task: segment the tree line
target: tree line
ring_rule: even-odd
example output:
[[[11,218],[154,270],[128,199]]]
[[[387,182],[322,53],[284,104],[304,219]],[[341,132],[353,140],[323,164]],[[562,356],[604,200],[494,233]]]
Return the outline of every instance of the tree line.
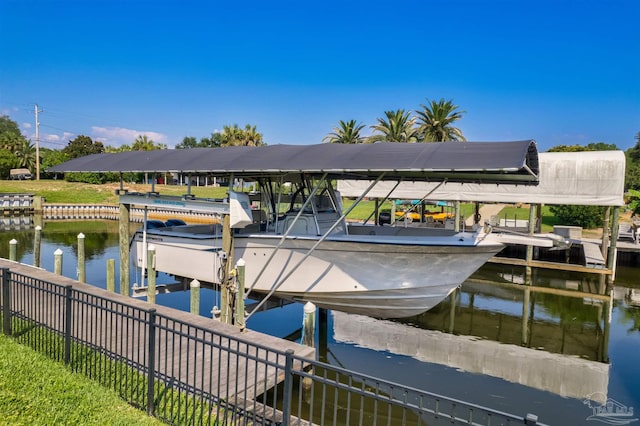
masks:
[[[462,131],[454,125],[466,114],[451,100],[441,99],[437,101],[427,99],[415,113],[401,109],[384,112],[384,117],[378,118],[376,124],[369,126],[371,134],[367,136],[363,135],[366,126],[354,120],[339,120],[338,125],[322,141],[329,143],[419,142],[443,142],[447,141],[462,142],[466,141]],[[40,149],[41,176],[47,179],[46,169],[74,158],[97,153],[165,149],[166,144],[156,143],[145,135],[139,135],[132,144],[118,147],[104,146],[102,142],[92,140],[90,136],[80,135],[68,141],[65,147],[59,150],[44,148]],[[4,114],[0,119],[0,178],[7,179],[11,168],[27,168],[33,173],[36,168],[36,150],[34,144],[22,135],[16,122]],[[214,132],[209,136],[198,139],[192,136],[187,136],[174,148],[183,149],[206,147],[247,146],[259,146],[266,145],[263,136],[254,125],[247,124],[242,128],[235,124],[223,126],[223,130]],[[640,190],[640,130],[635,136],[636,144],[625,152],[626,162],[625,189]],[[618,150],[617,145],[601,142],[584,145],[561,145],[552,148],[548,151],[585,151]],[[98,177],[94,174],[66,174],[64,179],[100,183],[111,180],[119,180],[117,176]]]

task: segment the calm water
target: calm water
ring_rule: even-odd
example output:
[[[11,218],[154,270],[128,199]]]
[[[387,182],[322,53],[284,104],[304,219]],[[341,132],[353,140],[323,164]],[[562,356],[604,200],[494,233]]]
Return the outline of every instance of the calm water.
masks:
[[[427,313],[400,321],[387,321],[329,311],[325,325],[319,320],[318,357],[329,363],[403,384],[520,415],[535,413],[541,422],[552,424],[594,424],[586,418],[594,412],[583,400],[589,395],[596,400],[612,399],[640,414],[640,268],[619,268],[612,303],[599,295],[574,297],[527,289],[520,285],[523,271],[519,268],[486,264],[454,295]],[[53,271],[53,253],[57,248],[63,251],[63,275],[76,278],[76,234],[84,232],[88,283],[105,289],[106,258],[119,259],[117,222],[101,221],[77,222],[47,222],[43,228],[42,267]],[[255,314],[248,322],[248,328],[281,337],[289,336],[299,330],[302,320],[302,304],[291,305]],[[596,275],[535,270],[533,286],[554,289],[568,289],[597,294],[602,285]],[[9,239],[17,239],[19,261],[32,265],[33,230],[0,230],[0,257],[9,257]],[[182,292],[157,295],[157,303],[183,310],[189,310],[189,293]],[[219,304],[217,292],[202,290],[200,315],[211,317],[212,306]],[[160,275],[158,282],[172,282],[171,277]],[[132,274],[132,282],[140,281]]]

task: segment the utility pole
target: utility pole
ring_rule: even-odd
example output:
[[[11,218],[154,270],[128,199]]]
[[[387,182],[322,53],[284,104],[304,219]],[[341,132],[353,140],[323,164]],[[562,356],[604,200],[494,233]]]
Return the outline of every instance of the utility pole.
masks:
[[[43,112],[43,110],[39,110],[37,104],[35,104],[35,126],[36,154],[36,180],[40,181],[40,166],[39,143],[39,121],[38,116],[39,112]]]

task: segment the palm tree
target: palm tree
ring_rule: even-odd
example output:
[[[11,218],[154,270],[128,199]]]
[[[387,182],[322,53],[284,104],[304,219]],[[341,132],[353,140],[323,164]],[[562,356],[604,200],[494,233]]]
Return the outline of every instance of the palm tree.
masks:
[[[259,146],[264,145],[262,138],[262,134],[257,131],[255,126],[246,125],[244,129],[239,128],[235,123],[232,127],[227,125],[223,126],[223,130],[220,134],[221,146]]]
[[[31,170],[35,169],[36,163],[36,153],[35,146],[29,141],[25,139],[22,139],[21,143],[15,146],[15,150],[14,154],[17,158],[19,162],[17,167],[23,168],[27,168]]]
[[[443,98],[438,101],[431,101],[427,100],[428,105],[421,105],[422,110],[416,112],[419,122],[420,140],[426,142],[465,141],[467,140],[463,135],[461,130],[452,126],[452,123],[460,119],[466,111],[456,111],[458,106],[453,104],[452,100],[445,101]]]
[[[375,131],[382,133],[380,134],[374,134],[368,138],[368,142],[377,142],[381,141],[390,142],[416,142],[418,139],[418,129],[415,127],[416,119],[410,115],[410,112],[405,112],[402,108],[395,111],[385,111],[386,119],[377,118],[378,124],[370,127]]]
[[[243,131],[244,135],[243,138],[243,144],[247,146],[259,146],[264,145],[262,133],[257,132],[256,125],[252,126],[246,124]]]
[[[357,124],[355,120],[350,120],[346,122],[339,120],[339,125],[333,129],[333,132],[328,134],[323,140],[323,142],[334,143],[350,144],[363,143],[365,140],[360,133],[365,126],[362,124]]]
[[[159,143],[157,144],[151,139],[146,135],[139,135],[135,140],[133,144],[131,149],[134,151],[148,151],[162,149],[166,149],[166,145]]]

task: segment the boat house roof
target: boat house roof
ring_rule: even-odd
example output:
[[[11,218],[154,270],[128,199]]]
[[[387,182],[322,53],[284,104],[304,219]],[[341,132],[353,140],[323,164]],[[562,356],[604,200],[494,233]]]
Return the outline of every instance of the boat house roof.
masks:
[[[496,202],[512,203],[523,202],[541,204],[574,205],[624,206],[625,157],[623,151],[591,151],[589,152],[561,152],[539,153],[539,184],[535,186],[510,186],[471,182],[447,182],[439,185],[427,182],[402,182],[389,196],[393,199],[421,199],[427,195],[429,200]],[[366,186],[366,182],[343,180],[338,182],[338,189],[343,196],[358,196]],[[381,198],[387,196],[394,186],[388,182],[380,182],[369,192],[368,196]]]
[[[238,146],[219,148],[204,148],[122,152],[96,154],[75,159],[49,168],[48,172],[143,172],[158,173],[171,172],[220,175],[233,175],[239,178],[255,178],[275,176],[291,173],[328,174],[330,178],[375,179],[383,175],[383,179],[395,180],[399,178],[420,181],[496,182],[518,182],[524,184],[537,184],[539,172],[538,152],[534,140],[509,142],[483,142],[335,144],[300,145],[274,145],[255,147]]]

